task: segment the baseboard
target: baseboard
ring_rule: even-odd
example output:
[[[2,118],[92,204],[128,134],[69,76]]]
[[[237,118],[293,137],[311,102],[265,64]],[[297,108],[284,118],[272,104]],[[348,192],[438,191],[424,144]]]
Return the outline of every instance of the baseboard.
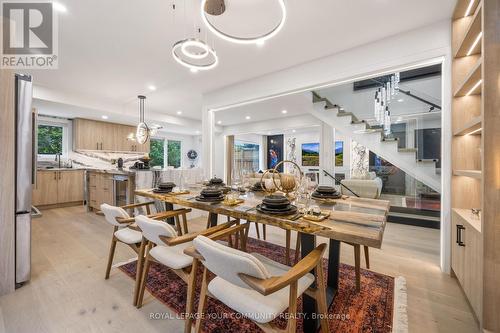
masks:
[[[84,205],[84,202],[82,201],[76,201],[74,202],[62,203],[47,205],[34,205],[40,210],[44,210],[57,208],[61,208]]]

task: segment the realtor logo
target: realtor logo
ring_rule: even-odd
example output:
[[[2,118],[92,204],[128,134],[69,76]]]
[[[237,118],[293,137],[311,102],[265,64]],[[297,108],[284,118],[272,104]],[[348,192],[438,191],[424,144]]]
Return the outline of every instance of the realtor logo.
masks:
[[[45,69],[57,69],[57,25],[56,14],[54,10],[52,2],[40,2],[4,1],[1,6],[2,10],[2,50],[0,68]]]

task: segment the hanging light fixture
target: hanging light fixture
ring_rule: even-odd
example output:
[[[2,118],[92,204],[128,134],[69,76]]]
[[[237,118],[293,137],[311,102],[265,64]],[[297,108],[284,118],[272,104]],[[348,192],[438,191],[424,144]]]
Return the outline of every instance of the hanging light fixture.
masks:
[[[207,28],[213,33],[222,39],[231,42],[241,44],[260,44],[273,37],[278,34],[286,22],[287,14],[286,6],[284,0],[274,0],[277,1],[281,11],[281,18],[277,25],[267,32],[261,35],[250,37],[243,37],[229,34],[224,32],[211,23],[206,14],[214,16],[222,15],[225,11],[225,4],[223,0],[201,0],[201,18]]]
[[[399,91],[400,73],[398,72],[391,76],[384,82],[380,82],[380,87],[376,90],[374,100],[374,116],[377,123],[382,126],[385,134],[388,135],[391,133],[391,124],[390,111],[389,106],[392,100],[395,99]]]
[[[136,140],[139,144],[143,144],[147,142],[149,138],[149,129],[146,123],[145,122],[144,111],[144,107],[146,96],[142,95],[138,96],[139,101],[140,117],[140,121],[138,125],[137,124],[136,136]]]
[[[186,2],[184,2],[184,38],[178,41],[173,44],[171,53],[175,61],[181,65],[189,69],[193,72],[209,70],[215,68],[218,64],[218,57],[213,47],[212,47],[205,41],[201,37],[201,29],[196,27],[196,22],[193,23],[194,33],[198,37],[190,37],[186,31],[187,24],[185,14],[186,16]],[[172,7],[175,22],[176,7],[175,2]]]

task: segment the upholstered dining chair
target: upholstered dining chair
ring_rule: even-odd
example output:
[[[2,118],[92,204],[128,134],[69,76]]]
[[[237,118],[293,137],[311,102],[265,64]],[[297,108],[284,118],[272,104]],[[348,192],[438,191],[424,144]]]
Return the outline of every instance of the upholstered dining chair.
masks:
[[[101,206],[101,211],[105,218],[105,220],[113,226],[113,232],[106,270],[105,279],[109,278],[117,243],[119,242],[127,245],[138,254],[138,263],[136,279],[140,279],[141,267],[139,264],[143,260],[139,260],[144,256],[144,251],[145,245],[142,241],[142,234],[139,228],[138,228],[132,224],[136,221],[133,216],[132,218],[126,210],[133,210],[139,207],[147,207],[146,210],[149,214],[151,212],[149,206],[154,202],[147,202],[145,203],[133,204],[120,207],[103,204]],[[148,215],[150,218],[159,219],[165,219],[171,217],[177,217],[185,214],[191,210],[182,209],[181,210],[169,211]],[[134,295],[133,304],[136,305],[139,286],[138,282],[136,284]]]
[[[207,296],[217,299],[229,307],[250,319],[266,332],[277,332],[282,331],[270,323],[288,308],[289,313],[286,332],[296,332],[297,300],[303,293],[307,293],[316,299],[318,310],[321,314],[321,328],[324,333],[328,332],[326,294],[322,264],[322,257],[327,244],[321,244],[295,265],[291,267],[278,263],[259,254],[254,253],[250,254],[239,250],[228,247],[204,236],[198,236],[192,241],[196,251],[193,255],[199,259],[205,267],[203,275],[195,332],[201,332],[201,325],[203,316],[207,303]],[[209,281],[209,272],[213,273],[216,277]],[[314,269],[317,277],[310,273]],[[316,287],[312,286],[316,280]]]
[[[147,278],[151,262],[156,262],[164,265],[169,268],[185,282],[189,285],[189,282],[195,278],[197,266],[192,257],[184,254],[184,249],[192,246],[192,240],[201,235],[208,236],[221,231],[239,223],[239,219],[231,220],[226,223],[195,233],[186,234],[178,236],[175,229],[167,223],[155,220],[146,216],[137,216],[136,220],[138,227],[142,230],[143,240],[142,244],[148,243],[144,260],[144,264],[137,264],[143,268],[140,280],[140,288],[136,305],[139,309],[142,306]],[[192,297],[188,297],[191,302],[193,299],[194,293]],[[188,289],[188,296],[192,290]]]

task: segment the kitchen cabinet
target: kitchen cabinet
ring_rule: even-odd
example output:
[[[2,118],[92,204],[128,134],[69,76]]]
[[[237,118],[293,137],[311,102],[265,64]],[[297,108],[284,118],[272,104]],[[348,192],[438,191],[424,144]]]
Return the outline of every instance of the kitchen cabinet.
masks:
[[[89,172],[89,182],[88,186],[89,204],[88,202],[89,207],[95,210],[100,210],[101,204],[106,203],[112,205],[114,204],[113,176],[110,174],[95,172]]]
[[[73,142],[74,150],[98,150],[118,152],[140,152],[149,153],[149,142],[143,145],[141,145],[134,141],[128,139],[129,133],[135,133],[135,127],[127,125],[77,118],[73,120]]]
[[[37,177],[35,186],[32,193],[32,204],[36,206],[50,205],[57,204],[58,176],[58,171],[37,171]]]
[[[41,206],[63,204],[78,202],[83,202],[84,196],[84,183],[83,170],[39,170],[37,173],[37,181],[32,193],[32,201],[34,206]]]

